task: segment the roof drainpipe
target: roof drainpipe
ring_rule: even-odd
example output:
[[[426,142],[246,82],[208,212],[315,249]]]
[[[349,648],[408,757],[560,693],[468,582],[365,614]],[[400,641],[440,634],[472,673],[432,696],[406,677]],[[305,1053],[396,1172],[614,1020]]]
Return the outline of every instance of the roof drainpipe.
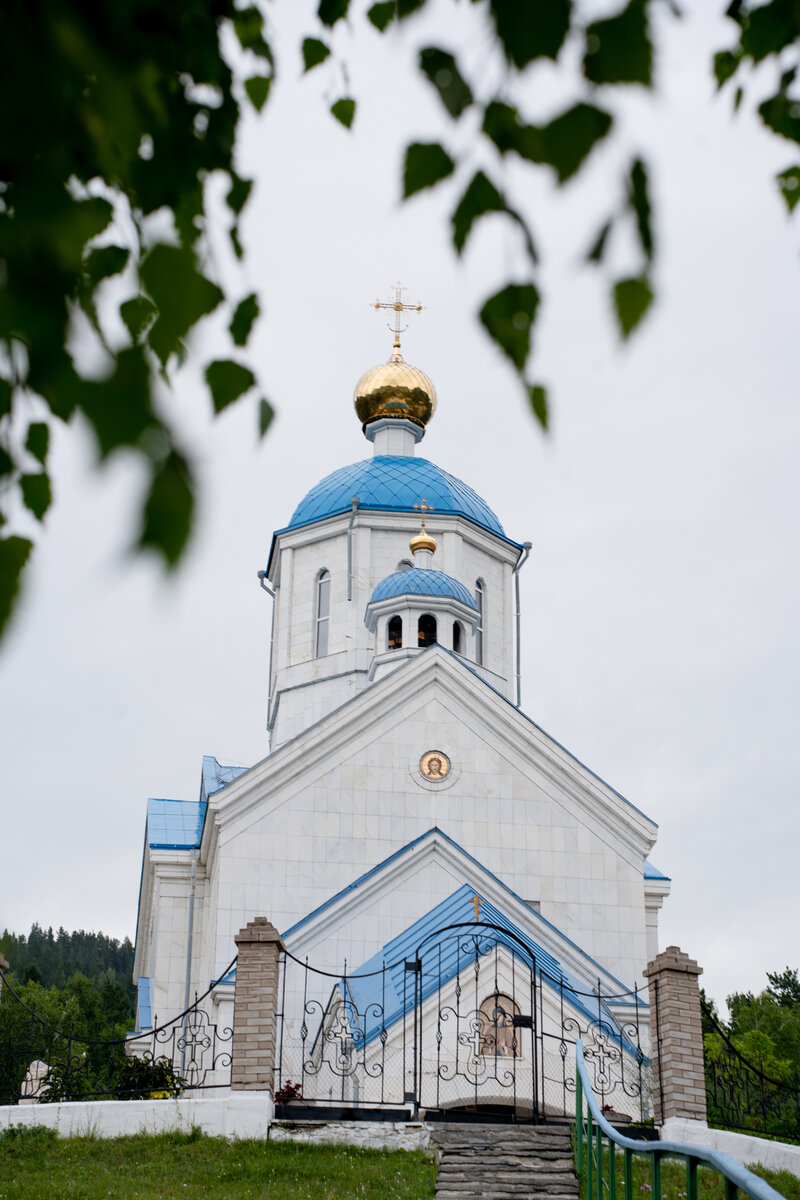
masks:
[[[268,737],[271,736],[271,729],[269,707],[269,692],[271,688],[272,676],[273,653],[274,631],[274,613],[275,593],[271,587],[266,583],[266,577],[267,573],[264,569],[257,572],[261,588],[266,591],[273,601],[273,611],[270,632],[269,661],[268,670],[268,701],[267,724]]]
[[[520,628],[521,624],[520,605],[519,572],[529,556],[532,546],[532,542],[524,542],[522,552],[514,568],[515,586],[515,600],[516,640],[516,669],[515,673],[516,693],[516,707],[521,708],[521,659]]]
[[[347,565],[347,600],[352,602],[353,580],[353,557],[352,552],[353,528],[357,510],[360,504],[360,499],[356,497],[351,499],[351,514],[348,528]]]

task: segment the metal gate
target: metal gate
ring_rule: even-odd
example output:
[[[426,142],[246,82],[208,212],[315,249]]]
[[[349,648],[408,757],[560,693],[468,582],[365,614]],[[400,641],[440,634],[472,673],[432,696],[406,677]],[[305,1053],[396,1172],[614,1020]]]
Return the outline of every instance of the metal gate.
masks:
[[[319,970],[285,952],[282,964],[281,997],[277,1031],[275,1097],[281,1115],[401,1119],[414,1117],[538,1122],[569,1119],[574,1109],[574,1041],[580,1035],[601,1104],[624,1119],[639,1121],[649,1116],[648,1060],[642,1046],[640,1019],[647,1007],[635,992],[610,994],[601,984],[582,990],[569,981],[546,951],[538,952],[505,926],[476,922],[447,926],[426,936],[407,957],[392,963],[374,960],[356,973]]]

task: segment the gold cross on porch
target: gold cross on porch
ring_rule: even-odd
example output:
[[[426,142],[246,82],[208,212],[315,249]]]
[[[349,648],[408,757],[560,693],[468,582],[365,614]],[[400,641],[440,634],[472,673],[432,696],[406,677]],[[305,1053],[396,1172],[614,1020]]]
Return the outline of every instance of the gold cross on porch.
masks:
[[[480,923],[480,909],[481,899],[476,892],[472,897],[472,903],[475,913],[475,922]]]

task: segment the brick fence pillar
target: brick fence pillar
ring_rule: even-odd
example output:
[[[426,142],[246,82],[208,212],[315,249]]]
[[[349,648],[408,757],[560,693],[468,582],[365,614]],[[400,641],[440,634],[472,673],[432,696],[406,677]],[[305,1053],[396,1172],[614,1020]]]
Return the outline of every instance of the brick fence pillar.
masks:
[[[278,932],[266,917],[257,917],[234,937],[238,950],[234,1003],[231,1088],[272,1092],[275,1055],[280,954],[284,947]]]
[[[701,1012],[698,979],[703,969],[676,946],[670,946],[650,962],[644,972],[649,984],[651,1015],[651,1044],[653,1055],[654,1112],[656,1125],[660,1126],[668,1117],[682,1117],[706,1122],[706,1100]]]

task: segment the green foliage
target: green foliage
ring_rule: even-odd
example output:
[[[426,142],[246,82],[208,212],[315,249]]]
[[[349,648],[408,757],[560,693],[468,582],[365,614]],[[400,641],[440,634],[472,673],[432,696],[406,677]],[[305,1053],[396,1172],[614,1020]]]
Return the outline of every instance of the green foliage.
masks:
[[[486,302],[480,313],[480,319],[487,331],[521,373],[524,369],[530,349],[531,331],[540,297],[533,283],[520,285],[514,284],[509,285]],[[532,407],[535,399],[531,395]]]
[[[153,0],[123,0],[96,10],[74,0],[53,7],[10,0],[1,17],[5,44],[14,46],[2,73],[3,148],[0,177],[0,523],[9,522],[17,494],[36,519],[43,520],[50,506],[50,483],[44,471],[34,473],[8,453],[10,428],[26,392],[36,394],[49,410],[30,430],[25,448],[44,465],[52,421],[68,421],[79,409],[94,431],[102,458],[124,447],[146,459],[153,483],[143,502],[144,545],[150,546],[168,563],[174,563],[189,534],[194,486],[191,465],[178,453],[170,424],[155,414],[154,388],[183,359],[185,342],[201,319],[225,302],[225,292],[204,273],[207,179],[217,171],[230,176],[229,209],[237,219],[247,198],[250,182],[239,180],[232,166],[239,111],[230,68],[220,52],[220,37],[230,30],[261,68],[243,83],[250,102],[259,110],[266,102],[272,78],[272,56],[257,7],[237,9],[231,0],[154,7]],[[82,310],[108,363],[103,378],[87,378],[66,349],[73,309]],[[9,531],[0,549],[0,628],[9,614],[30,543]],[[183,498],[170,504],[181,526],[177,533],[153,517],[179,460]],[[116,304],[131,341],[121,345],[107,338],[103,322],[111,304]],[[150,216],[157,213],[171,217],[172,233],[154,245]],[[236,220],[230,238],[239,245]]]
[[[629,278],[616,282],[613,288],[614,309],[623,338],[627,338],[638,325],[652,303],[653,293],[647,278]]]
[[[800,982],[797,970],[787,967],[783,972],[768,973],[769,986],[759,994],[735,993],[726,998],[731,1020],[726,1025],[713,1008],[703,1022],[709,1122],[721,1126],[743,1128],[790,1140],[797,1140],[797,1089],[800,1082]]]
[[[72,976],[79,974],[90,978],[105,977],[110,973],[115,982],[124,988],[129,1009],[135,1000],[135,990],[131,980],[133,965],[133,945],[128,937],[121,941],[109,937],[102,933],[92,933],[81,930],[70,933],[62,927],[55,932],[52,927],[45,929],[35,922],[28,935],[18,935],[6,930],[0,936],[0,952],[8,961],[12,972],[18,977],[24,977],[29,966],[35,966],[41,974],[41,981],[45,987],[63,987]]]
[[[349,129],[352,125],[355,114],[356,103],[354,99],[350,97],[343,97],[338,100],[332,105],[330,110],[332,114],[345,128]]]
[[[177,563],[190,535],[195,488],[192,468],[154,402],[154,387],[180,364],[197,323],[229,304],[224,288],[206,272],[206,182],[216,173],[227,174],[231,248],[241,258],[240,218],[252,187],[233,168],[240,109],[230,67],[220,52],[220,37],[235,36],[244,55],[246,101],[260,112],[270,94],[275,69],[260,7],[219,0],[154,7],[153,0],[123,0],[96,10],[70,0],[55,8],[10,0],[3,10],[5,42],[14,47],[2,76],[4,121],[0,181],[0,525],[8,522],[18,497],[39,521],[51,505],[47,473],[18,460],[8,433],[24,391],[35,393],[50,410],[35,426],[68,420],[79,410],[94,430],[101,458],[128,449],[147,461],[150,483],[142,502],[140,546],[154,549],[168,566]],[[649,22],[652,0],[633,0],[588,26],[582,8],[568,0],[528,5],[515,0],[475,0],[486,11],[487,51],[469,72],[445,47],[428,45],[419,55],[420,78],[434,88],[452,120],[478,109],[481,145],[552,173],[559,186],[577,177],[613,130],[605,99],[621,84],[652,88],[654,51]],[[741,70],[772,61],[778,85],[756,109],[768,131],[800,144],[800,105],[796,81],[800,10],[797,0],[736,1],[727,9],[736,38],[716,53],[710,66],[719,88],[732,88],[734,109],[744,103]],[[461,198],[451,218],[454,248],[461,255],[477,219],[493,212],[519,229],[532,265],[538,258],[527,204],[505,195],[474,162],[474,137],[456,154],[435,143],[413,143],[403,157],[402,195],[409,197],[452,175],[461,177]],[[611,287],[620,337],[630,337],[652,304],[657,222],[644,159],[639,156],[621,176],[625,205],[584,236],[589,264],[606,269],[614,225],[622,215],[634,220],[642,262]],[[531,123],[511,102],[517,80],[545,59],[568,81],[566,107],[546,124]],[[526,376],[528,352],[497,320],[494,297],[481,305],[481,324],[501,345],[537,420],[547,423],[545,390]],[[349,0],[318,0],[318,32],[300,40],[305,72],[337,53],[335,39],[348,29]],[[10,613],[32,543],[9,528],[0,542],[0,633]],[[84,313],[108,362],[103,378],[85,378],[66,348],[74,308]],[[431,0],[380,0],[365,11],[370,28],[381,33],[422,10]],[[206,373],[216,411],[245,393],[246,363]],[[227,319],[233,345],[245,346],[259,309],[251,295]],[[788,166],[777,182],[790,214],[800,198],[800,166]],[[113,346],[104,329],[106,306],[114,303],[129,334],[128,345]],[[348,130],[354,125],[357,98],[345,94],[332,103],[330,113]],[[49,437],[32,426],[26,449],[44,468]],[[494,86],[484,66],[496,48],[508,67]],[[153,245],[151,214],[171,217],[172,232]],[[268,428],[273,408],[259,397],[259,426]]]
[[[450,53],[434,47],[429,47],[421,50],[419,58],[420,69],[436,89],[443,104],[451,117],[458,118],[473,101],[472,91],[459,71],[455,58]]]
[[[586,52],[584,60],[584,74],[587,80],[596,84],[638,84],[649,87],[652,82],[652,50],[647,27],[647,0],[630,0],[629,4],[616,15],[590,24],[586,31]]]
[[[231,1142],[190,1131],[112,1139],[33,1137],[25,1134],[0,1140],[0,1170],[4,1192],[18,1200],[50,1200],[55,1195],[81,1196],[82,1200],[126,1200],[133,1195],[143,1200],[162,1200],[166,1197],[185,1196],[207,1200],[268,1200],[430,1200],[435,1193],[436,1163],[422,1152],[366,1150],[350,1146],[316,1146],[260,1140],[235,1140]]]
[[[792,213],[800,198],[800,166],[794,166],[777,175],[776,179],[790,213]]]
[[[453,173],[455,164],[449,154],[437,143],[413,143],[407,147],[404,171],[404,198],[432,186]]]
[[[256,380],[252,372],[241,364],[231,360],[219,360],[211,363],[206,370],[206,376],[216,412],[221,412],[253,386]]]
[[[330,54],[330,49],[322,40],[315,38],[304,38],[301,48],[304,66],[304,71],[307,72],[323,62]]]

